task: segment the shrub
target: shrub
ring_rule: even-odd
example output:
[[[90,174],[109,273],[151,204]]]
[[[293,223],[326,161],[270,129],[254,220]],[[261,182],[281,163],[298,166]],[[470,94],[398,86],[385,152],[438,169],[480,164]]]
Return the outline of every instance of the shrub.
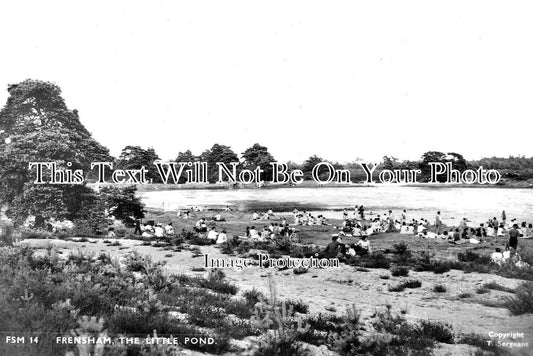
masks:
[[[220,247],[220,249],[221,253],[226,254],[232,254],[234,253],[234,249],[232,243],[229,241],[225,241],[227,242],[222,243]]]
[[[418,280],[409,280],[402,283],[407,287],[405,288],[418,288],[422,286],[422,283]]]
[[[265,300],[266,298],[263,293],[254,288],[255,289],[248,290],[244,292],[243,291],[243,296],[247,304],[252,306],[261,301]]]
[[[388,290],[391,292],[401,292],[405,290],[406,288],[404,284],[402,283],[399,284],[395,286],[390,286],[389,284]]]
[[[380,312],[374,315],[375,320],[370,324],[379,332],[384,332],[392,335],[392,338],[385,340],[377,340],[367,346],[367,354],[400,355],[412,355],[410,354],[425,355],[432,354],[431,350],[435,345],[435,340],[431,337],[432,333],[424,334],[421,333],[421,326],[409,324],[402,316],[392,314],[389,307],[385,312]]]
[[[463,292],[459,294],[458,297],[462,299],[468,298],[472,297],[472,294],[467,292]]]
[[[494,281],[490,282],[483,285],[483,287],[488,289],[506,292],[510,293],[514,293],[515,291],[514,289],[505,287],[499,284]]]
[[[405,242],[401,242],[393,245],[394,251],[394,253],[398,255],[400,259],[400,261],[404,262],[408,261],[411,257],[412,254],[408,247],[408,246]]]
[[[495,349],[493,345],[489,345],[487,342],[487,337],[472,333],[470,334],[464,334],[458,337],[456,343],[459,344],[465,344],[470,345],[489,351],[495,351]]]
[[[529,313],[533,313],[533,282],[524,282],[516,289],[514,297],[507,297],[504,301],[503,306],[510,310],[513,315],[519,315]]]
[[[399,267],[395,267],[391,269],[391,272],[392,276],[396,277],[400,276],[405,277],[407,277],[409,273],[409,269],[405,267],[401,266]]]
[[[306,315],[309,311],[309,306],[302,301],[300,300],[292,300],[290,299],[285,301],[285,303],[289,308],[292,307],[293,312],[301,313]]]
[[[487,288],[482,286],[482,287],[477,288],[476,293],[479,294],[485,294],[490,292],[491,291]]]
[[[467,251],[464,253],[459,253],[458,256],[458,260],[462,262],[473,262],[477,264],[484,265],[490,264],[491,260],[490,256],[486,255],[481,255],[477,253],[471,251]]]
[[[435,285],[433,289],[434,292],[439,293],[445,293],[447,290],[445,286],[443,285]]]
[[[390,267],[390,260],[383,254],[379,252],[370,255],[364,256],[361,260],[362,266],[368,268],[380,268],[389,269]]]
[[[307,355],[308,352],[298,340],[298,335],[306,333],[309,329],[309,325],[303,327],[302,320],[298,319],[296,325],[291,317],[293,307],[283,303],[278,305],[276,295],[276,287],[272,279],[272,275],[269,273],[269,286],[270,296],[257,306],[251,319],[253,327],[266,331],[265,335],[259,339],[258,344],[254,350],[253,355],[269,355]]]
[[[420,281],[416,280],[408,280],[402,282],[395,286],[390,286],[389,285],[388,290],[392,292],[400,292],[406,289],[407,288],[412,288],[412,289],[421,287],[422,283]]]
[[[14,241],[13,236],[13,224],[8,221],[0,221],[0,245],[10,246],[12,245]]]
[[[210,289],[219,293],[235,295],[239,289],[236,286],[225,280],[225,274],[220,270],[215,269],[211,271],[206,279],[199,279],[198,282],[199,287]]]
[[[454,339],[453,329],[452,329],[451,325],[432,321],[428,320],[422,320],[419,325],[419,334],[423,337],[429,338],[434,340],[438,342],[452,344]]]

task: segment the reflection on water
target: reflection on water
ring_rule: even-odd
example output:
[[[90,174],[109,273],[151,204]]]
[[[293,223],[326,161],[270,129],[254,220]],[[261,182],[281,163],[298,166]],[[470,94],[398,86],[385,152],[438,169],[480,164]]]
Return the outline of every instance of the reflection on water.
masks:
[[[297,202],[305,204],[320,204],[327,210],[352,207],[360,204],[377,213],[392,209],[396,214],[405,208],[410,217],[433,219],[437,210],[441,211],[444,222],[453,222],[465,217],[474,222],[485,222],[487,218],[495,216],[500,219],[502,210],[506,211],[508,219],[516,218],[520,221],[533,222],[533,189],[485,188],[445,188],[382,186],[372,187],[283,188],[275,189],[242,189],[232,190],[218,189],[214,190],[206,189],[188,190],[154,191],[144,192],[140,195],[147,206],[169,210],[181,209],[193,206],[229,205],[242,200],[255,200],[271,202],[274,211],[276,202]],[[329,217],[341,217],[341,212],[328,212]]]

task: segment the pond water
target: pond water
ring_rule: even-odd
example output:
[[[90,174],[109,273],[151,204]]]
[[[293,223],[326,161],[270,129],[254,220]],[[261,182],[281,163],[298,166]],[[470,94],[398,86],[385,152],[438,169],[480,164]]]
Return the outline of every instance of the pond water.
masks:
[[[353,209],[354,205],[364,204],[366,212],[382,213],[391,209],[396,215],[406,208],[409,217],[419,218],[424,217],[432,221],[437,210],[440,210],[444,222],[453,223],[465,217],[476,223],[484,222],[490,217],[496,216],[500,221],[502,210],[505,210],[508,220],[516,218],[520,221],[533,222],[533,189],[503,188],[420,187],[384,186],[373,186],[371,187],[330,187],[259,189],[188,189],[165,191],[148,191],[139,194],[148,207],[170,210],[184,209],[194,206],[219,206],[232,205],[240,201],[255,200],[272,203],[272,209],[276,212],[276,203],[289,202],[297,202],[305,204],[319,204],[327,212],[326,216],[339,218],[343,215],[336,210],[344,208]]]

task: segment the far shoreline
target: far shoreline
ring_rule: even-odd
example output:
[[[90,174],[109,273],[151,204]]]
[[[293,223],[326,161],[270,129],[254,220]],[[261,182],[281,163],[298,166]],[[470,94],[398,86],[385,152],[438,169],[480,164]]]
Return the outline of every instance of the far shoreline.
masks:
[[[318,184],[313,181],[305,181],[299,185],[277,184],[266,185],[259,187],[253,184],[242,184],[237,186],[227,183],[218,184],[214,183],[208,184],[168,184],[156,183],[144,185],[136,185],[138,192],[162,191],[179,190],[201,190],[199,189],[216,190],[224,189],[227,190],[234,190],[263,189],[267,190],[271,189],[290,188],[298,189],[305,188],[315,188],[319,189],[326,188],[365,188],[388,187],[396,186],[397,187],[422,188],[436,189],[461,188],[487,188],[510,189],[533,189],[533,184],[528,181],[519,182],[515,181],[505,182],[502,184],[464,184],[442,183],[415,183],[403,184],[363,183],[341,184],[332,183],[323,185]],[[107,184],[90,184],[93,186],[104,186]]]

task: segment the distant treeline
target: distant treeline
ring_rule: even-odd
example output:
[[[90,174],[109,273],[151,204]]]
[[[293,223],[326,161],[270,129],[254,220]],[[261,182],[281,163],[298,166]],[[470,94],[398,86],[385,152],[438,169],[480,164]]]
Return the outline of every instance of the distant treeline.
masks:
[[[454,169],[461,171],[468,169],[475,170],[481,166],[486,169],[497,169],[504,180],[520,181],[533,179],[533,157],[528,158],[511,156],[507,158],[497,157],[485,158],[478,160],[467,161],[460,153],[452,152],[429,151],[422,154],[420,160],[412,161],[405,160],[401,161],[392,156],[384,156],[380,162],[371,162],[377,163],[376,174],[385,169],[395,170],[400,169],[421,169],[420,180],[422,182],[429,180],[430,162],[451,162]],[[241,161],[240,168],[253,169],[259,165],[264,171],[264,177],[266,181],[271,180],[271,162],[275,162],[276,158],[269,152],[267,147],[256,143],[240,154],[235,153],[230,146],[215,144],[210,148],[198,155],[194,155],[190,150],[178,153],[173,161],[180,162],[194,162],[198,161],[207,162],[208,166],[208,180],[214,183],[218,177],[218,169],[215,163],[220,162],[227,163]],[[131,169],[145,166],[149,171],[148,175],[156,183],[161,181],[153,162],[160,158],[153,148],[144,148],[137,146],[126,146],[122,151],[119,157],[115,159],[115,167],[121,169]],[[360,160],[347,163],[341,163],[324,159],[316,155],[313,155],[303,162],[285,161],[290,169],[301,169],[306,180],[312,180],[311,172],[317,163],[324,162],[329,162],[337,169],[345,169],[350,171],[352,182],[361,182],[366,180],[366,175],[360,164]],[[327,175],[326,170],[322,174]]]

